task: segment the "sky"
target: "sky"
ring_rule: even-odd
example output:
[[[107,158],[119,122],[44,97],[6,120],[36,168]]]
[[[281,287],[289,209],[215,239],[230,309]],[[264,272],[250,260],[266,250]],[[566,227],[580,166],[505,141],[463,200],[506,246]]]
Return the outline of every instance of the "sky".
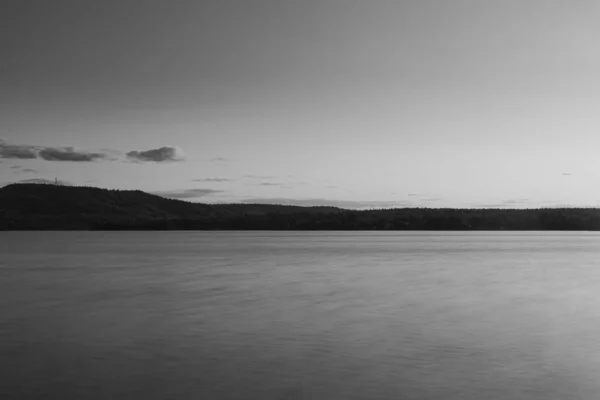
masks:
[[[66,184],[142,190],[169,197],[204,203],[240,202],[338,206],[348,208],[426,207],[519,208],[567,206],[600,207],[600,23],[600,1],[579,0],[414,0],[410,1],[348,0],[52,0],[7,0],[0,2],[0,183],[59,179]]]

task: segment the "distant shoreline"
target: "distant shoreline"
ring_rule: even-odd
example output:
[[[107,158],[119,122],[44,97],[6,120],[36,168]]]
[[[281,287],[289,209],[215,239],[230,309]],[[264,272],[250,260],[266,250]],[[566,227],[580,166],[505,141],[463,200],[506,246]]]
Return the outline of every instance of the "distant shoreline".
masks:
[[[129,191],[44,184],[15,184],[0,188],[0,230],[7,231],[128,231],[171,230],[188,231],[192,230],[229,231],[600,231],[600,209],[594,208],[483,209],[443,208],[411,208],[352,210],[330,207],[309,207],[268,204],[205,204],[169,199],[140,191]]]

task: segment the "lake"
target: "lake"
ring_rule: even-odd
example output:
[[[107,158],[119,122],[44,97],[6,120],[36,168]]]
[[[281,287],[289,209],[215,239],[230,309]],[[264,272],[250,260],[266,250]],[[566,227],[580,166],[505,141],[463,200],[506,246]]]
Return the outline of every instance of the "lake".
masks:
[[[437,400],[600,399],[600,233],[582,232],[0,232],[0,397],[4,399],[352,399]]]

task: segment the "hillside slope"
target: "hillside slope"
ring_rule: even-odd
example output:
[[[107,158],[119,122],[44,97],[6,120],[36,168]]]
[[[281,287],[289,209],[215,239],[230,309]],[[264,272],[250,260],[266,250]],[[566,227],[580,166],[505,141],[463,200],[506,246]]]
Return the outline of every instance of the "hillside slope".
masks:
[[[305,209],[310,213],[338,211],[332,207],[306,207],[254,204],[233,204],[211,205],[170,199],[140,191],[113,190],[90,187],[80,187],[45,184],[14,184],[0,188],[0,230],[15,229],[177,229],[189,229],[191,224],[197,229],[218,229],[220,223],[242,218],[261,218],[271,214],[290,214]]]
[[[211,207],[203,204],[194,204],[181,201],[167,199],[139,191],[121,191],[87,187],[78,187],[35,184],[14,184],[0,189],[0,228],[24,229],[28,227],[37,229],[54,228],[70,228],[89,229],[100,228],[104,225],[160,219],[187,218],[200,218],[210,216]]]

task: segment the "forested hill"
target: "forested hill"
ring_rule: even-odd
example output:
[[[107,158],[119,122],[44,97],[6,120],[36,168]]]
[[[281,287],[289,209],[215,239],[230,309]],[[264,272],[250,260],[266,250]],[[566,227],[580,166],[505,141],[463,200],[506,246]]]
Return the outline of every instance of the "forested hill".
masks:
[[[209,205],[169,199],[139,191],[124,191],[85,187],[77,187],[35,184],[15,184],[0,188],[0,230],[240,230],[600,230],[600,209],[583,208],[535,209],[512,210],[508,209],[444,209],[410,208],[357,211],[328,207],[306,207],[254,204],[229,204]]]
[[[230,229],[230,224],[241,219],[254,222],[267,218],[271,215],[288,215],[300,212],[311,214],[336,212],[342,210],[332,207],[304,207],[258,204],[228,204],[212,205],[169,199],[140,191],[112,190],[90,187],[80,187],[45,184],[13,184],[0,188],[0,230],[75,230],[168,229]],[[261,228],[239,227],[235,229],[259,229]]]

